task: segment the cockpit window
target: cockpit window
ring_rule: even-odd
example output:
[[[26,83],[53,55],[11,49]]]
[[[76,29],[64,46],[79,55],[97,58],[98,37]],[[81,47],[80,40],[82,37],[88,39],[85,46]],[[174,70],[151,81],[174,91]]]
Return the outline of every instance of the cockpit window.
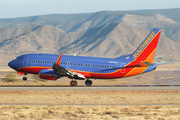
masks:
[[[13,59],[16,60],[16,61],[20,59],[18,58]]]

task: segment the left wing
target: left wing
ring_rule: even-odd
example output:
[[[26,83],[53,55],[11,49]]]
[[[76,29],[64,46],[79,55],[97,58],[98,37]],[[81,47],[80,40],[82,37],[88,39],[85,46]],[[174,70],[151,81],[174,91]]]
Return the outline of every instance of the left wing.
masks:
[[[67,69],[61,66],[60,67],[60,63],[62,56],[62,54],[60,54],[57,59],[56,61],[53,65],[53,67],[52,67],[55,73],[56,74],[60,76],[67,76],[71,78],[81,79],[85,79],[85,76],[82,74],[75,72],[70,71]]]

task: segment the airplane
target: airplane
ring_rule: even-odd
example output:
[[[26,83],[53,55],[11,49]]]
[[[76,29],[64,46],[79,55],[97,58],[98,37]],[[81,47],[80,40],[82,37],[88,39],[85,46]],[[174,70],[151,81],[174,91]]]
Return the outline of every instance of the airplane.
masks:
[[[33,74],[39,74],[39,77],[43,79],[52,80],[56,80],[64,76],[69,78],[73,80],[70,83],[71,86],[77,86],[77,81],[75,80],[86,80],[85,83],[86,86],[91,86],[93,82],[89,79],[111,79],[122,78],[136,75],[152,71],[156,69],[157,65],[156,63],[153,63],[153,61],[157,46],[161,32],[161,28],[154,28],[150,33],[134,52],[131,54],[115,58],[90,57],[83,56],[56,54],[40,54],[36,53],[32,54],[26,54],[19,56],[13,60],[8,63],[8,66],[17,71],[17,73],[22,75]],[[23,77],[23,80],[27,80],[27,77]]]

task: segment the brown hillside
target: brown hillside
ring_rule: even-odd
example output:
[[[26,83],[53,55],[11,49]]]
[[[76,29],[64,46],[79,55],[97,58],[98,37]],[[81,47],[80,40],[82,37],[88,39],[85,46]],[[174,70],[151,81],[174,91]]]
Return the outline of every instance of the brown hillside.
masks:
[[[136,28],[126,25],[122,23],[109,23],[105,25],[98,28],[94,28],[90,29],[85,32],[81,33],[71,32],[67,33],[60,29],[56,27],[48,25],[41,25],[35,24],[22,27],[18,28],[0,28],[0,51],[1,59],[0,57],[1,62],[0,66],[6,67],[8,62],[15,57],[22,54],[31,53],[55,53],[72,54],[77,53],[77,55],[89,56],[108,57],[118,57],[125,54],[129,54],[133,52],[145,38],[150,32],[146,30],[140,30]],[[162,33],[160,39],[159,46],[157,50],[157,54],[155,55],[162,57],[164,61],[164,59],[171,59],[178,56],[179,54],[180,43],[175,42],[171,40],[166,37],[162,29]],[[169,55],[175,55],[172,57],[167,58],[168,54]]]

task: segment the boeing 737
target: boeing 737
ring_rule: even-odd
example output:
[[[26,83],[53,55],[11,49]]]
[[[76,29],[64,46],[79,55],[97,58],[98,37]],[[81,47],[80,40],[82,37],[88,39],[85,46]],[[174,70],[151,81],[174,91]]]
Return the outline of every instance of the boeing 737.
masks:
[[[115,58],[108,58],[92,57],[78,56],[74,55],[50,54],[26,54],[19,56],[13,60],[8,63],[9,67],[10,67],[18,72],[17,73],[22,75],[33,74],[39,74],[39,77],[43,79],[54,80],[56,80],[60,78],[65,76],[73,80],[70,83],[71,86],[77,86],[77,81],[75,80],[86,80],[85,82],[86,86],[91,86],[93,82],[89,79],[111,79],[122,78],[140,74],[155,70],[157,66],[157,64],[153,62],[154,57],[159,39],[161,31],[161,29],[159,28],[154,28],[150,33],[134,52],[131,54]],[[23,77],[23,80],[27,80],[27,77]]]

